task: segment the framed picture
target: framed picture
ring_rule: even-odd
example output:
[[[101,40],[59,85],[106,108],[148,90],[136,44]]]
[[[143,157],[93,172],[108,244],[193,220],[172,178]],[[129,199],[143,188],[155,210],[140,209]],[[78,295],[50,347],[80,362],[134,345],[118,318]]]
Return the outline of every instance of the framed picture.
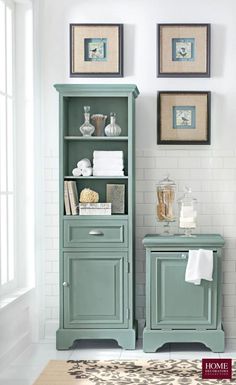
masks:
[[[210,144],[210,99],[211,93],[208,91],[161,91],[158,95],[158,117],[157,140],[157,144]]]
[[[125,185],[123,184],[107,184],[106,187],[106,198],[107,202],[111,203],[111,210],[112,214],[124,214],[125,212]]]
[[[210,77],[210,24],[157,24],[158,44],[158,56],[157,61],[158,65],[157,74],[158,77]]]
[[[70,24],[70,77],[123,77],[123,24]]]

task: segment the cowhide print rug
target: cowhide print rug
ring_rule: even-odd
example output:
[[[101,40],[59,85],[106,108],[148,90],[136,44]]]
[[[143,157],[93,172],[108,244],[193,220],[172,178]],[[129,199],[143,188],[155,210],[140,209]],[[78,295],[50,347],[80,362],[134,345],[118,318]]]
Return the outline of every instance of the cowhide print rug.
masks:
[[[33,385],[202,385],[208,385],[215,384],[219,385],[226,384],[236,384],[236,361],[233,362],[233,378],[231,381],[227,380],[201,380],[201,360],[118,360],[87,360],[75,361],[72,360],[68,361],[50,361],[47,366]]]

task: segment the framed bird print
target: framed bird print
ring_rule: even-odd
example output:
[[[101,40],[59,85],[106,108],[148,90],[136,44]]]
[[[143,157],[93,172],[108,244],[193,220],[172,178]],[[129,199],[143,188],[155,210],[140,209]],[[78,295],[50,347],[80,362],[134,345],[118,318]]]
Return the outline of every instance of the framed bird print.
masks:
[[[157,63],[157,77],[210,77],[210,24],[158,24],[157,27],[158,54]]]
[[[70,24],[70,77],[123,77],[123,24]]]
[[[193,145],[204,144],[210,144],[210,101],[211,93],[207,91],[162,91],[158,93],[158,116],[157,139],[157,144],[189,144]]]

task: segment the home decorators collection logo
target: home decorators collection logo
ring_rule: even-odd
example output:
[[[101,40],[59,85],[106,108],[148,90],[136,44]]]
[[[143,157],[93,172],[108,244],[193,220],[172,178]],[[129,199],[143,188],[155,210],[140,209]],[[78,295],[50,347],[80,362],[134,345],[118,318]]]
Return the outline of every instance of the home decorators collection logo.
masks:
[[[230,359],[202,359],[202,379],[231,379],[232,377],[232,360]]]

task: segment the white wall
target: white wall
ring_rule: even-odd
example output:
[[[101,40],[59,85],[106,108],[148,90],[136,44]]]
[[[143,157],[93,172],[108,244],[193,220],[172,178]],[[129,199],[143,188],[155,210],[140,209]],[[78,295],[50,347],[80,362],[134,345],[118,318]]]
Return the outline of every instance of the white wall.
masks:
[[[53,83],[137,83],[141,95],[137,100],[136,126],[137,170],[137,237],[136,268],[137,288],[136,314],[138,319],[144,319],[145,294],[144,289],[144,252],[141,245],[141,239],[148,232],[157,231],[154,206],[155,200],[154,184],[169,170],[172,178],[176,180],[180,193],[185,184],[191,185],[195,195],[199,202],[199,232],[219,232],[226,238],[226,245],[223,267],[224,271],[223,279],[224,305],[223,309],[224,321],[227,337],[236,337],[236,227],[235,223],[236,207],[236,153],[235,149],[236,133],[236,82],[235,78],[236,56],[235,46],[236,40],[236,26],[235,22],[236,6],[235,0],[200,0],[196,1],[182,0],[177,1],[171,0],[89,0],[85,1],[71,0],[40,0],[41,10],[39,14],[41,67],[41,129],[45,138],[45,235],[45,253],[41,267],[45,273],[42,313],[45,317],[46,334],[50,334],[58,320],[58,96],[53,87]],[[158,90],[212,90],[212,146],[156,146],[156,94]],[[156,77],[156,23],[212,23],[212,75],[210,79],[161,79]],[[124,79],[69,79],[69,26],[70,22],[79,23],[124,23]]]

